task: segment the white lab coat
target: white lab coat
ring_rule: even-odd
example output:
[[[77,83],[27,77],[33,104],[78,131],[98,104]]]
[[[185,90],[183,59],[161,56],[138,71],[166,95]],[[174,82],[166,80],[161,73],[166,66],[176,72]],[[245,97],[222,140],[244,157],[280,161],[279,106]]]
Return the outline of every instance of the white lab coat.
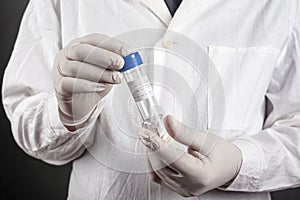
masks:
[[[114,88],[99,115],[91,117],[91,125],[74,133],[68,132],[60,122],[51,76],[51,69],[56,53],[73,39],[92,33],[101,33],[112,36],[134,30],[146,28],[160,28],[166,33],[159,37],[152,35],[158,48],[171,50],[175,48],[180,49],[183,44],[181,39],[169,33],[173,31],[188,37],[206,51],[211,61],[207,69],[215,66],[220,76],[224,89],[224,96],[225,118],[221,136],[235,143],[242,150],[243,160],[241,170],[232,184],[226,188],[220,188],[190,199],[270,199],[269,191],[300,186],[300,25],[299,0],[246,0],[242,1],[230,0],[184,0],[172,19],[163,0],[31,0],[23,18],[17,41],[3,80],[3,103],[7,114],[11,122],[12,132],[17,143],[27,154],[51,164],[59,165],[74,161],[69,188],[69,199],[148,199],[150,195],[154,199],[185,199],[168,189],[149,182],[147,173],[129,173],[130,163],[137,167],[143,163],[135,163],[134,158],[127,159],[106,149],[105,137],[116,146],[134,153],[143,151],[143,146],[134,135],[133,121],[135,114],[129,115],[125,109],[134,110],[134,104],[129,100],[129,94],[125,84]],[[164,53],[153,54],[156,63],[164,65],[166,60],[187,83],[198,99],[202,91],[209,100],[209,95],[203,91],[192,71],[182,69]],[[184,120],[181,114],[188,110],[192,114],[191,104],[180,105],[180,111],[174,97],[156,89],[156,96],[166,108],[166,112],[174,114],[179,120]],[[200,118],[200,125],[190,124],[196,126],[214,131],[219,128],[210,117],[211,109],[203,109]],[[198,104],[210,108],[203,100],[196,99]],[[159,75],[153,69],[151,78],[155,80]],[[122,134],[122,130],[133,131],[132,135]],[[143,39],[143,35],[137,35],[136,39]],[[188,116],[185,123],[189,124]]]

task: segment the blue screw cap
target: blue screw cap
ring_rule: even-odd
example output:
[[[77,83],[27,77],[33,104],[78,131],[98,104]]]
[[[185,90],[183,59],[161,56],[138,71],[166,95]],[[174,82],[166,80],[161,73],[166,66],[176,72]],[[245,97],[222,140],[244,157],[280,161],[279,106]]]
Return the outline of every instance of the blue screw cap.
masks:
[[[139,53],[137,52],[133,52],[135,53],[132,53],[124,57],[123,57],[125,62],[123,68],[118,71],[123,72],[124,72],[130,69],[135,68],[135,67],[140,65],[143,64],[143,61]]]

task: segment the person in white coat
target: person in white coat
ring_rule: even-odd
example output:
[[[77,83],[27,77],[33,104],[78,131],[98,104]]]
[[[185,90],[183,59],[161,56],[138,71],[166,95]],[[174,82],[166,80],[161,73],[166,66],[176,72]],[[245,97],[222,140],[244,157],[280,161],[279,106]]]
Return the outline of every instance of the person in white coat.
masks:
[[[60,165],[73,161],[73,165],[69,187],[68,199],[186,199],[271,199],[268,192],[300,186],[300,13],[300,3],[296,0],[253,0],[237,1],[233,0],[195,1],[183,0],[174,15],[170,15],[171,6],[162,0],[85,0],[31,0],[24,15],[13,53],[4,75],[2,92],[4,108],[11,123],[12,132],[17,143],[27,154],[51,164]],[[182,113],[190,113],[184,119],[178,114],[174,96],[156,90],[156,96],[169,113],[184,121],[187,126],[169,116],[165,119],[166,129],[174,139],[188,147],[187,151],[178,150],[149,130],[136,128],[133,124],[140,124],[138,117],[127,112],[135,107],[128,99],[130,95],[123,87],[121,69],[124,64],[123,56],[139,46],[122,37],[122,33],[131,33],[136,40],[144,40],[148,35],[138,34],[140,30],[160,30],[160,34],[151,33],[149,38],[157,48],[170,51],[185,48],[186,37],[205,51],[210,61],[207,69],[215,68],[221,80],[224,96],[219,103],[224,105],[224,122],[221,128],[209,118],[210,112],[201,109],[199,124],[194,125],[194,104],[190,102],[181,105]],[[191,68],[182,68],[165,53],[143,54],[161,65],[169,65],[188,82],[198,105],[207,108],[207,104],[203,103],[203,93],[209,99]],[[220,87],[208,81],[210,92],[218,96]],[[151,71],[154,78],[159,76],[155,67]],[[189,53],[196,58],[198,53],[191,48]],[[148,158],[147,172],[142,166]],[[147,155],[145,159],[137,159],[138,155]],[[163,169],[155,166],[164,163]],[[168,75],[164,74],[163,79],[168,79]],[[187,100],[190,95],[183,95]],[[159,71],[165,73],[172,70]]]

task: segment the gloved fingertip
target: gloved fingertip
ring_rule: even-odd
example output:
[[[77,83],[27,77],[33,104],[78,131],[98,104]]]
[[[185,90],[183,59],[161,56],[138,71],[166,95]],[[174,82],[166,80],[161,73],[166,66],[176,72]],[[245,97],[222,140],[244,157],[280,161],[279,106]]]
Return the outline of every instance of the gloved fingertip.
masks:
[[[114,61],[112,64],[112,65],[115,70],[119,70],[123,68],[124,64],[124,59],[120,56],[118,56]]]
[[[121,56],[125,56],[129,54],[130,53],[129,48],[127,45],[122,45],[124,46],[121,46],[120,50],[120,54]]]
[[[175,132],[178,127],[178,122],[173,116],[169,115],[167,115],[164,119],[165,126],[168,133],[173,137],[176,135]]]
[[[168,115],[164,118],[166,118],[166,122],[171,125],[175,125],[179,122],[178,121],[175,117],[171,115]]]
[[[98,92],[103,91],[107,88],[106,87],[104,84],[96,84],[96,85],[94,89],[94,90]]]
[[[113,73],[112,78],[115,84],[116,83],[121,83],[123,78],[123,77],[122,73],[116,71],[116,72]]]

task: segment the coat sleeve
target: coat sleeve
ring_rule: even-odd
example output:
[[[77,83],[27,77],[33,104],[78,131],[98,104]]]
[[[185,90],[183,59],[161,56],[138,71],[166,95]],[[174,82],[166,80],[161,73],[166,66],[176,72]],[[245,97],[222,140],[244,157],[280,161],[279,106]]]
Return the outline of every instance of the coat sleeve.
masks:
[[[60,18],[60,0],[31,0],[24,14],[14,49],[10,60],[5,72],[2,90],[2,100],[7,115],[11,123],[11,127],[13,135],[18,145],[28,154],[49,163],[58,165],[66,163],[78,157],[84,152],[85,148],[92,144],[94,130],[97,116],[91,118],[92,121],[89,126],[78,130],[75,132],[70,132],[64,127],[59,118],[57,100],[54,92],[51,74],[51,69],[57,52],[62,48]]]
[[[252,192],[267,191],[272,191],[296,187],[300,186],[300,19],[299,8],[298,13],[294,24],[290,34],[283,47],[274,70],[271,83],[266,94],[267,108],[267,114],[264,125],[264,130],[251,136],[242,136],[232,141],[242,150],[243,162],[239,174],[230,186],[222,189],[226,190]]]

